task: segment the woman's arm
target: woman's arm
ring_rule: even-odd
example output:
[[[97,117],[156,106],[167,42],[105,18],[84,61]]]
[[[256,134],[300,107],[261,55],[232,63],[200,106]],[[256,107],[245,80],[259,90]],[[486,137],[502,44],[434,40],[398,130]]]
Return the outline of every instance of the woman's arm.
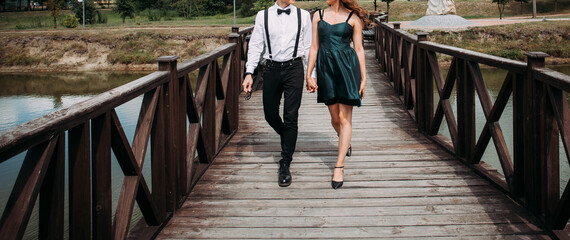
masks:
[[[309,52],[309,56],[307,70],[306,78],[307,84],[307,90],[311,93],[316,91],[318,87],[316,82],[316,78],[312,77],[313,70],[315,67],[316,62],[316,58],[318,51],[319,47],[318,30],[318,23],[321,19],[316,16],[313,17],[312,26],[312,39],[311,46]]]
[[[362,43],[363,39],[362,35],[363,27],[363,21],[359,18],[352,18],[354,32],[353,30],[353,38],[354,48],[356,52],[359,62],[360,66],[361,78],[361,83],[359,91],[361,98],[364,98],[365,89],[367,80],[366,73],[365,57],[364,50]]]

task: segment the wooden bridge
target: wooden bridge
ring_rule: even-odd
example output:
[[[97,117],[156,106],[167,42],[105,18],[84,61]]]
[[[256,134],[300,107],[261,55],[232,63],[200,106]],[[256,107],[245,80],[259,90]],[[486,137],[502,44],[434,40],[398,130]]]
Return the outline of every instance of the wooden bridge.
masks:
[[[564,93],[570,91],[570,76],[543,68],[545,54],[529,53],[528,63],[508,60],[426,41],[424,33],[410,35],[385,22],[379,17],[373,42],[365,44],[369,80],[363,106],[354,110],[353,155],[345,163],[345,185],[336,191],[329,187],[336,156],[336,136],[330,124],[326,107],[316,103],[316,95],[305,93],[300,111],[298,143],[292,166],[293,184],[285,189],[277,186],[277,162],[279,158],[279,140],[263,119],[260,90],[247,102],[239,95],[246,45],[245,36],[253,28],[234,29],[228,44],[197,58],[178,64],[175,57],[159,58],[159,71],[74,106],[45,116],[5,132],[0,137],[0,163],[27,149],[26,157],[0,221],[0,239],[18,239],[24,236],[37,199],[39,211],[39,238],[101,239],[252,238],[375,238],[490,239],[569,239],[565,230],[570,214],[569,189],[559,193],[559,142],[564,143],[566,159],[570,113]],[[114,108],[140,95],[144,96],[134,139],[129,143]],[[509,70],[496,102],[491,101],[479,70],[480,63]],[[509,153],[498,121],[511,94],[513,102],[513,153]],[[112,149],[125,175],[118,202],[112,203],[110,166]],[[501,163],[503,175],[480,159],[491,139]],[[475,133],[475,100],[480,100],[487,121],[481,132]],[[436,54],[450,55],[453,59],[446,80],[442,76]],[[143,168],[148,145],[152,179],[145,179]],[[444,118],[452,138],[447,139],[437,131]],[[135,201],[143,216],[132,224]],[[455,113],[448,100],[454,93],[458,106]],[[66,187],[69,192],[69,206],[64,205]]]

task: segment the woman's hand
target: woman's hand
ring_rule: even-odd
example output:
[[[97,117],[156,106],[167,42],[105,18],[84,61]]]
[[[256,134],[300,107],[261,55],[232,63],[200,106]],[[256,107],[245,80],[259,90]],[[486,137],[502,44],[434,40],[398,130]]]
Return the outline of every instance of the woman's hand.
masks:
[[[317,84],[316,83],[316,79],[309,76],[306,80],[307,84],[306,87],[309,93],[311,93],[315,92],[318,88]]]
[[[361,82],[359,92],[359,96],[360,94],[361,99],[363,99],[365,94],[366,80],[367,79],[362,79]]]

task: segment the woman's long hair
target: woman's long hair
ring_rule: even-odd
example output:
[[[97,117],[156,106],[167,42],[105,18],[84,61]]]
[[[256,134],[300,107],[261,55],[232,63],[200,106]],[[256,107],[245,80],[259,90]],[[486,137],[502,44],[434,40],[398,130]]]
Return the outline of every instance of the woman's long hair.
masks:
[[[343,5],[346,8],[353,11],[364,23],[363,27],[372,26],[375,24],[368,18],[369,11],[366,10],[359,6],[355,1],[356,0],[339,0]]]

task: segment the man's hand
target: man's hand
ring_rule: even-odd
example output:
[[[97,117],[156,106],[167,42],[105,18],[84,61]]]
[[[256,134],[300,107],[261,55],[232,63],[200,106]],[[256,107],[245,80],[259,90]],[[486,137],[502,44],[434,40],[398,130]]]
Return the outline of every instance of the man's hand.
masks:
[[[314,93],[318,88],[317,84],[316,83],[316,79],[309,76],[306,80],[307,84],[306,87],[309,93]]]
[[[246,94],[247,93],[252,91],[252,87],[253,81],[252,76],[251,74],[247,74],[244,79],[243,84],[242,82],[243,90]]]

